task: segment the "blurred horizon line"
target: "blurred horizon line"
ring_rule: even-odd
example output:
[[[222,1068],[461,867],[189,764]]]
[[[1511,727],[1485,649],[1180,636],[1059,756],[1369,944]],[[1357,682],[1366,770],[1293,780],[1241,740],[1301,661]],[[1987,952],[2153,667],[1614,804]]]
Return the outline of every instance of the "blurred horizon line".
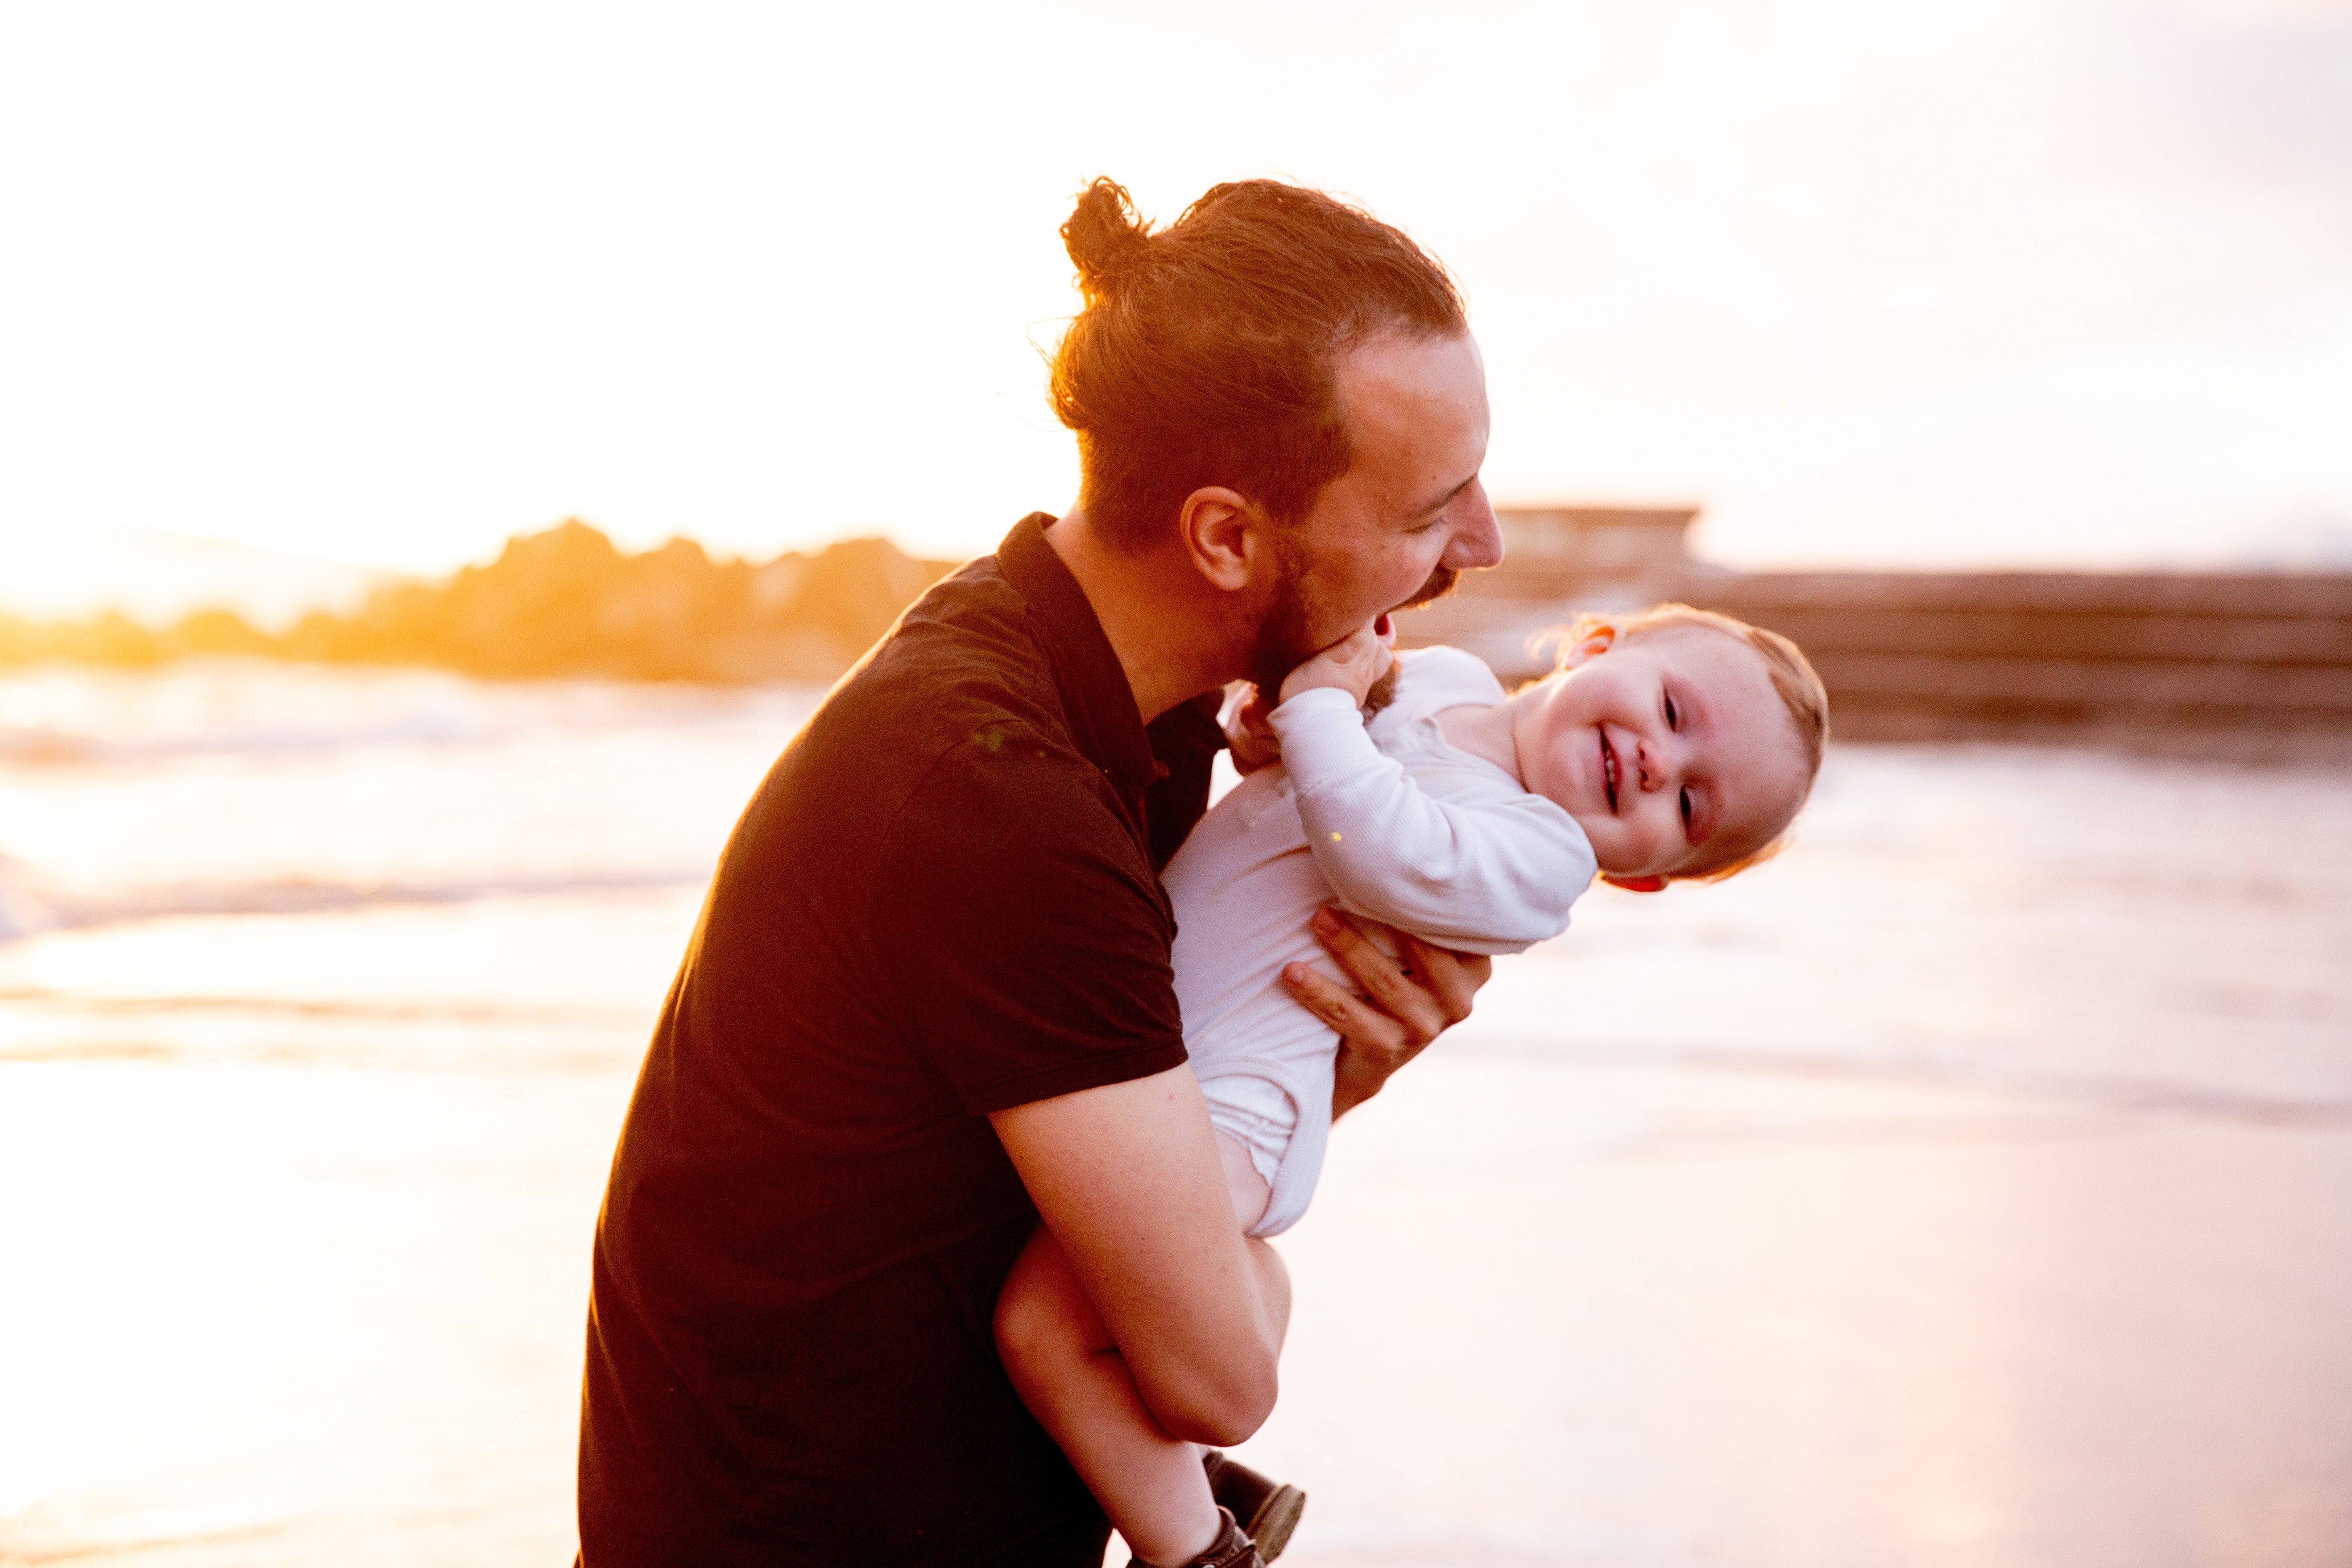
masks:
[[[651,536],[569,513],[552,523],[509,531],[496,546],[436,570],[409,570],[328,552],[290,550],[221,535],[134,524],[99,524],[10,548],[10,570],[0,577],[0,616],[22,622],[58,624],[118,616],[151,628],[165,627],[200,612],[227,611],[265,633],[282,634],[313,613],[350,615],[377,588],[444,583],[495,563],[519,542],[577,522],[605,537],[625,556],[649,555],[685,542],[716,563],[738,563],[756,568],[782,560],[818,555],[838,544],[878,538],[907,557],[947,567],[988,552],[984,548],[949,558],[909,549],[890,524],[854,525],[820,542],[782,545],[770,555],[710,544],[683,530],[651,542]],[[2322,512],[2281,518],[2227,550],[2079,552],[2056,558],[1958,551],[1926,558],[1914,552],[1799,552],[1753,553],[1722,561],[1707,549],[1706,505],[1684,497],[1583,495],[1496,501],[1497,511],[1686,509],[1697,514],[1696,553],[1713,563],[1748,571],[1867,571],[1910,574],[2030,573],[2352,573],[2352,519]]]

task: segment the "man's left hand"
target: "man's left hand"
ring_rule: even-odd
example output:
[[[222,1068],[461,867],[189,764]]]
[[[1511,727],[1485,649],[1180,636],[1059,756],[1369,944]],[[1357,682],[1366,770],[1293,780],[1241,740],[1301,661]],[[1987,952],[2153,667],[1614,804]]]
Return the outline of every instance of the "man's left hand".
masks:
[[[1392,932],[1402,962],[1391,958],[1365,936],[1356,920],[1337,909],[1325,909],[1315,915],[1315,933],[1359,987],[1352,993],[1302,962],[1286,965],[1281,977],[1290,994],[1330,1025],[1341,1037],[1333,1095],[1334,1119],[1377,1093],[1391,1075],[1422,1051],[1444,1030],[1470,1016],[1474,995],[1491,975],[1491,958],[1436,948],[1404,931]]]

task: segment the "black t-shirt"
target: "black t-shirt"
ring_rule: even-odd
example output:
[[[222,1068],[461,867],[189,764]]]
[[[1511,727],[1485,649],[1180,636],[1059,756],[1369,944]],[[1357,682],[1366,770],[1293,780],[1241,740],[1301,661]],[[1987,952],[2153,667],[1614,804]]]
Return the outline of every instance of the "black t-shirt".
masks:
[[[737,1564],[1098,1563],[1108,1529],[1055,1445],[1025,1412],[996,1359],[990,1328],[995,1295],[1038,1216],[985,1113],[1160,1071],[1185,1060],[1169,960],[1174,923],[1156,873],[1203,810],[1218,733],[1210,700],[1181,706],[1146,729],[1100,624],[1032,515],[999,548],[934,588],[834,691],[772,768],[730,838],[634,1092],[598,1226],[583,1395],[579,1513],[586,1568]]]

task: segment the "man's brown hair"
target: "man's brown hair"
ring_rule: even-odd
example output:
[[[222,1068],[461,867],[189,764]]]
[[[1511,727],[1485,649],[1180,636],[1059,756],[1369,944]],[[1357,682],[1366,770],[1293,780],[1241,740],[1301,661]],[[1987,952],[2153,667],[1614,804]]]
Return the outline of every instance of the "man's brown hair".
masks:
[[[1323,193],[1260,179],[1215,185],[1161,232],[1139,219],[1127,190],[1104,177],[1083,191],[1062,232],[1085,301],[1052,358],[1051,397],[1057,417],[1078,437],[1082,470],[1080,506],[1109,541],[1139,549],[1165,534],[1190,493],[1213,484],[1237,490],[1282,523],[1303,518],[1323,488],[1351,466],[1349,434],[1337,395],[1335,360],[1353,345],[1392,332],[1439,338],[1467,330],[1461,295],[1444,268],[1399,230]]]

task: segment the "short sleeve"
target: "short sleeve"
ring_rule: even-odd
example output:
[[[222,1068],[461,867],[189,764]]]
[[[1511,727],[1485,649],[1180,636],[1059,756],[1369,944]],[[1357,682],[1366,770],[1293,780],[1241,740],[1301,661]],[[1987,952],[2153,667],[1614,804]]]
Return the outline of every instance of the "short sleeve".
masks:
[[[1108,781],[1080,754],[1045,740],[1025,724],[1011,721],[985,729],[943,754],[896,817],[883,839],[864,922],[884,1011],[939,1069],[967,1110],[979,1114],[1159,1072],[1186,1060],[1170,960],[1174,921],[1149,860]]]

